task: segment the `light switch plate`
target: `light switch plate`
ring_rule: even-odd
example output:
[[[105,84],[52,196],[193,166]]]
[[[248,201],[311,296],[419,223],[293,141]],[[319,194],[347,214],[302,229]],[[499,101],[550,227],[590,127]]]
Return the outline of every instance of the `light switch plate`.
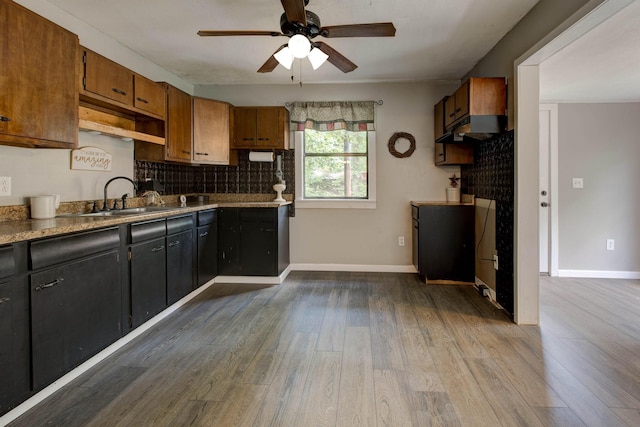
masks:
[[[583,182],[583,178],[572,178],[572,187],[575,189],[579,189],[583,188],[584,184]]]
[[[0,177],[0,196],[11,196],[11,177]]]

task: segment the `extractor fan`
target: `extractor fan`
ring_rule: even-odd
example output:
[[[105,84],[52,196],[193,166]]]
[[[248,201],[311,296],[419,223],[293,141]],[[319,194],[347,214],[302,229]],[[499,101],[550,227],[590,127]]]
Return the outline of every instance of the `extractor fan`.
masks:
[[[345,73],[355,70],[357,66],[347,58],[325,43],[312,40],[319,35],[326,38],[351,37],[394,37],[396,29],[391,22],[379,23],[341,25],[322,27],[318,16],[304,7],[308,5],[309,0],[280,0],[284,9],[280,22],[281,32],[244,30],[234,31],[201,30],[197,34],[202,36],[285,36],[290,38],[290,42],[279,47],[275,53],[260,68],[258,72],[264,73],[273,71],[279,63],[290,69],[294,57],[302,58],[308,55],[315,70],[325,59]],[[299,42],[300,51],[296,52],[296,46]]]

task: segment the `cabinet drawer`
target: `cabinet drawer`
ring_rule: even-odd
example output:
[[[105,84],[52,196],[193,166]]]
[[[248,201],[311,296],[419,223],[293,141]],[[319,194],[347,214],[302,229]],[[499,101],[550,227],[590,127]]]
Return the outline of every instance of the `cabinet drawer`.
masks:
[[[61,237],[48,239],[32,242],[30,245],[30,265],[32,270],[35,270],[86,256],[118,247],[120,242],[118,227],[104,229]]]
[[[200,226],[207,225],[217,221],[217,212],[214,208],[213,210],[199,211],[198,214],[197,224]]]
[[[0,247],[0,279],[6,278],[15,274],[15,261],[12,246]]]
[[[160,220],[155,220],[136,223],[130,225],[130,243],[135,243],[151,239],[165,236],[167,228],[165,218]]]
[[[194,224],[193,217],[190,213],[189,215],[187,215],[176,217],[172,217],[167,219],[167,233],[168,235],[192,229]]]

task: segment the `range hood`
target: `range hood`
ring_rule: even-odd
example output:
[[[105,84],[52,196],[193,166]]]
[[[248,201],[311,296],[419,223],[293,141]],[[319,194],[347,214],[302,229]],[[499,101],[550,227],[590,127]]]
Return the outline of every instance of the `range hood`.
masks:
[[[506,130],[507,117],[503,115],[472,115],[464,118],[458,122],[454,123],[443,138],[447,137],[449,134],[468,137],[477,140],[483,140],[492,137],[493,135],[502,133]]]

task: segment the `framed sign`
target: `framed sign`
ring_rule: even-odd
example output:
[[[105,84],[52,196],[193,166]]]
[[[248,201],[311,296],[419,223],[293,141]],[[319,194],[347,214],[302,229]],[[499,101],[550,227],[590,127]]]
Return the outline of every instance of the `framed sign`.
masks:
[[[89,146],[71,150],[71,170],[110,171],[112,168],[112,155],[109,153],[97,147]]]

